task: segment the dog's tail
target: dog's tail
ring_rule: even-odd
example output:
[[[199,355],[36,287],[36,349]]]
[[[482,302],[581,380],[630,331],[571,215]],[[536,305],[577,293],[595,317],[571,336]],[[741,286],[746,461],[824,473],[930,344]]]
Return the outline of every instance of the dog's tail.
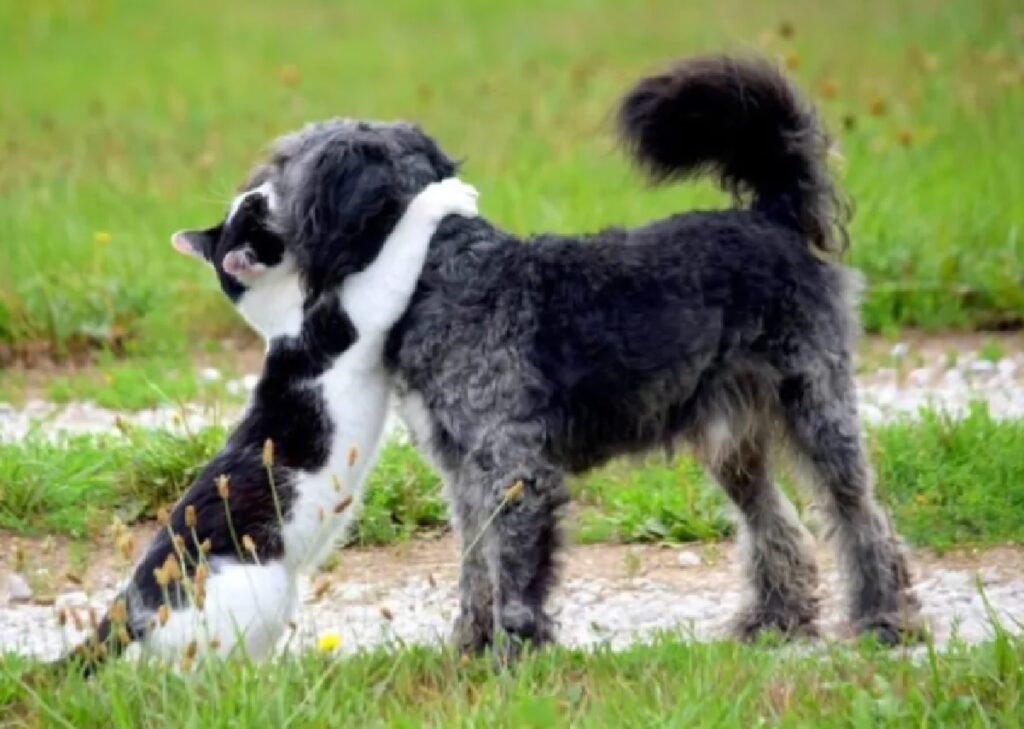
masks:
[[[724,188],[776,222],[797,229],[809,244],[823,252],[837,256],[845,250],[848,207],[831,178],[827,165],[829,138],[819,124],[813,109],[776,67],[764,59],[704,55],[682,61],[665,72],[642,79],[625,95],[618,112],[619,133],[637,163],[656,183],[710,172],[716,174]]]

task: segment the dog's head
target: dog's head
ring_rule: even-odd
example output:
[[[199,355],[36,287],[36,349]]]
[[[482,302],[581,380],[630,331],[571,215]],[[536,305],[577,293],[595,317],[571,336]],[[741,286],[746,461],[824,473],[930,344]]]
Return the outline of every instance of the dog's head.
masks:
[[[254,171],[246,187],[269,185],[281,203],[277,224],[295,257],[309,294],[318,295],[373,260],[412,197],[429,184],[454,175],[456,167],[431,138],[414,125],[400,122],[382,123],[339,119],[313,124],[276,140],[267,161]]]
[[[223,289],[251,323],[267,337],[267,321],[254,321],[252,299],[263,295],[265,281],[275,281],[274,289],[280,297],[282,272],[292,274],[301,299],[312,299],[372,262],[411,198],[427,185],[454,175],[456,166],[427,135],[414,124],[373,122],[338,119],[312,124],[278,139],[272,146],[267,159],[254,170],[219,225],[203,230],[179,231],[172,239],[177,249],[200,256],[214,266]],[[256,308],[269,311],[271,301]]]

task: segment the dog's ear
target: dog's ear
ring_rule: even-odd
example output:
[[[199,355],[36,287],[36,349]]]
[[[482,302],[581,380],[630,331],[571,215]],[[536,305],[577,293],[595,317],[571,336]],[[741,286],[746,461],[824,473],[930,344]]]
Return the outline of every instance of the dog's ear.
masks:
[[[363,269],[372,261],[400,217],[406,202],[401,190],[392,152],[382,141],[340,139],[329,142],[318,152],[298,191],[296,217],[298,228],[295,241],[300,270],[304,273],[309,296],[317,297],[327,288],[338,285],[347,275]]]
[[[395,123],[392,131],[404,153],[404,163],[407,168],[407,183],[412,182],[420,189],[430,182],[439,181],[455,175],[458,165],[443,152],[434,139],[425,133],[417,124],[406,122]]]
[[[180,253],[193,256],[205,261],[210,262],[214,248],[220,236],[221,226],[216,226],[205,230],[179,230],[171,236],[172,247]]]

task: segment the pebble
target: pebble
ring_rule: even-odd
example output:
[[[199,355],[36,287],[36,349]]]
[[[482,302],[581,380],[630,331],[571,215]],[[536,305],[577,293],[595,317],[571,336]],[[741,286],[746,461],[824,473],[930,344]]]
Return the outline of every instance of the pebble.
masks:
[[[222,378],[222,374],[218,369],[210,367],[200,368],[198,374],[200,379],[205,382],[210,383],[218,381]]]
[[[703,563],[701,557],[696,553],[690,550],[681,550],[677,556],[677,563],[682,567],[692,567],[699,566]]]
[[[7,575],[7,594],[9,602],[16,603],[27,602],[31,600],[33,596],[33,592],[28,582],[21,574],[14,572]]]

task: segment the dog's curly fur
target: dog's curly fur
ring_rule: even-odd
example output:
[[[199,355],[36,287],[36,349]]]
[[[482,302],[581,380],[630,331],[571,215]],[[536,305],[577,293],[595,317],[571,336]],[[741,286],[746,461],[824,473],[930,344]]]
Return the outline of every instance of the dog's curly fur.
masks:
[[[560,512],[568,499],[564,476],[622,455],[687,441],[738,508],[752,595],[735,624],[742,637],[772,628],[787,634],[813,631],[817,612],[817,568],[794,510],[772,480],[774,444],[786,444],[820,496],[848,582],[851,617],[857,628],[896,642],[912,627],[915,607],[900,543],[873,497],[857,415],[852,369],[858,280],[836,260],[845,246],[846,207],[825,165],[828,139],[808,104],[773,66],[762,60],[710,56],[691,59],[637,83],[621,102],[618,118],[622,138],[639,166],[658,182],[712,171],[738,199],[735,209],[679,214],[641,227],[574,236],[541,235],[523,242],[482,220],[447,219],[437,233],[417,292],[405,317],[391,334],[386,358],[396,377],[403,413],[416,441],[443,474],[464,550],[474,542],[493,513],[498,515],[463,559],[457,639],[463,650],[478,650],[510,635],[501,645],[547,642],[554,634],[545,602],[557,572]],[[423,132],[411,125],[338,120],[309,127],[283,139],[250,184],[270,180],[290,213],[281,225],[314,292],[370,261],[401,200],[453,171],[454,165]],[[500,507],[507,489],[518,480],[525,486],[519,499]]]

